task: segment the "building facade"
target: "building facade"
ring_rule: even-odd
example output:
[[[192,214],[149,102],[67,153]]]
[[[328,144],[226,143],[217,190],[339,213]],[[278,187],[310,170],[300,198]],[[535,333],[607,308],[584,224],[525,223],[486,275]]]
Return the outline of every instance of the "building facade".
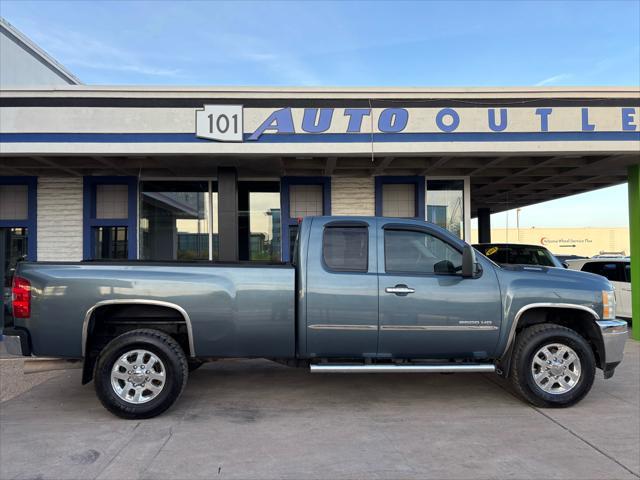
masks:
[[[619,183],[626,181],[628,167],[637,164],[640,145],[640,98],[634,89],[329,89],[175,89],[72,86],[60,88],[4,88],[0,93],[0,227],[4,227],[8,269],[20,258],[70,261],[120,259],[158,260],[289,261],[299,219],[312,215],[374,215],[419,218],[433,222],[471,242],[470,219],[478,215],[483,236],[490,213]]]

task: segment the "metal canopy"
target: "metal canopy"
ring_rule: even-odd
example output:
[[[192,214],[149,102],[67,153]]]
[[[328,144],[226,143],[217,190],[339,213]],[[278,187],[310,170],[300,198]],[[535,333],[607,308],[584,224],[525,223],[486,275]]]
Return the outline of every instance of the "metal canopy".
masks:
[[[208,177],[215,176],[219,166],[235,166],[241,178],[278,178],[286,175],[341,176],[420,175],[431,177],[469,176],[471,180],[472,217],[476,217],[478,208],[488,208],[494,213],[627,182],[627,167],[640,164],[640,155],[627,154],[623,155],[572,155],[538,156],[527,155],[490,157],[445,156],[433,157],[279,157],[274,156],[221,158],[199,155],[139,157],[67,157],[45,156],[0,157],[0,175],[52,175],[73,176],[96,175],[131,175],[146,178]]]

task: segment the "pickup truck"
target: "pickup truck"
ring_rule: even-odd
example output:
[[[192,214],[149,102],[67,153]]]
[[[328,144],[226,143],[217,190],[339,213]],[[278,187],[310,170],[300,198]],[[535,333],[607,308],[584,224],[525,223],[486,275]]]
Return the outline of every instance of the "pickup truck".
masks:
[[[50,357],[83,365],[82,383],[94,382],[98,398],[107,409],[123,418],[148,418],[162,413],[178,399],[186,384],[190,370],[208,361],[232,357],[260,357],[320,373],[493,372],[509,380],[518,394],[537,407],[565,407],[580,401],[591,389],[597,367],[609,378],[622,359],[628,323],[616,319],[613,288],[607,279],[590,273],[540,266],[499,266],[444,229],[420,220],[366,217],[313,217],[302,220],[291,264],[107,262],[51,263],[20,263],[12,282],[14,325],[4,331],[8,350],[13,354]]]

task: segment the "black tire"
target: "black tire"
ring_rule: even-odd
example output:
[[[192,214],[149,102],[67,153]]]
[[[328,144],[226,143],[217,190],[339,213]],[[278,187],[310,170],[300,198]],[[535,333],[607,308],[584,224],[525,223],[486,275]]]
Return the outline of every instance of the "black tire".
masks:
[[[189,372],[192,372],[196,370],[205,364],[206,362],[199,360],[188,359],[188,368]]]
[[[586,339],[574,330],[555,324],[540,324],[525,329],[517,337],[513,354],[512,367],[510,378],[512,386],[519,395],[534,406],[546,408],[555,408],[568,407],[575,404],[585,397],[592,387],[595,375],[596,363],[593,351]],[[543,347],[551,344],[561,344],[571,348],[579,359],[581,372],[577,381],[572,388],[563,393],[552,393],[544,391],[536,382],[532,370],[534,355]]]
[[[160,331],[149,329],[138,329],[122,334],[114,339],[101,351],[96,364],[94,375],[96,393],[103,406],[112,413],[122,418],[129,419],[142,419],[154,417],[164,412],[178,399],[186,385],[188,374],[188,366],[187,359],[180,345],[170,336]],[[116,392],[111,382],[111,373],[116,363],[125,353],[137,349],[142,349],[152,353],[162,362],[165,371],[164,386],[155,398],[140,404],[132,403],[121,398]]]

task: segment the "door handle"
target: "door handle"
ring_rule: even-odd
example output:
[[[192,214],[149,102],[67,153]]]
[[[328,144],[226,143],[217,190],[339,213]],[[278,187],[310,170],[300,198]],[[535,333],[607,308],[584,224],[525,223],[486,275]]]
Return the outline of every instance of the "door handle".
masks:
[[[403,284],[399,284],[393,287],[389,287],[385,288],[385,292],[387,293],[391,293],[400,296],[405,296],[412,293],[415,293],[415,289],[411,288],[406,285]]]

